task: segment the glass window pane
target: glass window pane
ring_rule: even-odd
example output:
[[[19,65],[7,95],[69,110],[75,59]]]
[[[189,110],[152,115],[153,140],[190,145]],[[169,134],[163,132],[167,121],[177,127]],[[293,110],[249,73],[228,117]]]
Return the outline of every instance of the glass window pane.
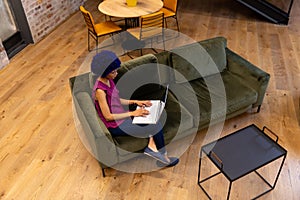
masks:
[[[17,30],[15,23],[14,18],[10,9],[9,5],[8,0],[0,0],[0,37],[2,40],[2,41],[8,38],[16,32]]]

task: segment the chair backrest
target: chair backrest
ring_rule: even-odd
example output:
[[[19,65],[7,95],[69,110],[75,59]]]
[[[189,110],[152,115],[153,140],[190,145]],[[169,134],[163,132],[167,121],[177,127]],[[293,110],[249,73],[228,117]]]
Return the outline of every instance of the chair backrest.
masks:
[[[80,6],[80,10],[83,16],[87,26],[89,30],[90,31],[95,34],[96,34],[96,32],[94,26],[94,21],[92,17],[92,16],[89,11],[88,11],[82,6]]]
[[[152,14],[141,16],[141,22],[140,37],[141,39],[148,38],[156,36],[161,35],[163,34],[164,20],[164,14],[162,11],[158,11],[158,12]]]
[[[163,4],[165,4],[162,6],[176,13],[177,11],[177,6],[178,0],[163,0]]]

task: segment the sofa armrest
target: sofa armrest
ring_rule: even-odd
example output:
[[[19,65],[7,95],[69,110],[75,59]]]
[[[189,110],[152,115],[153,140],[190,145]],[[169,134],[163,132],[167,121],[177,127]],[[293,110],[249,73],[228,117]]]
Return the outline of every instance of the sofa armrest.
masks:
[[[226,47],[227,67],[228,71],[235,75],[239,78],[239,80],[255,90],[258,94],[257,101],[253,106],[254,107],[260,107],[263,101],[268,84],[269,83],[270,75],[264,71],[254,65],[239,55],[227,48]]]
[[[73,100],[78,120],[79,120],[82,130],[78,130],[79,135],[82,141],[92,154],[100,163],[102,168],[106,168],[108,166],[112,166],[118,162],[118,155],[116,145],[111,135],[103,123],[99,118],[94,107],[92,100],[87,92],[80,92],[74,95],[73,96]]]

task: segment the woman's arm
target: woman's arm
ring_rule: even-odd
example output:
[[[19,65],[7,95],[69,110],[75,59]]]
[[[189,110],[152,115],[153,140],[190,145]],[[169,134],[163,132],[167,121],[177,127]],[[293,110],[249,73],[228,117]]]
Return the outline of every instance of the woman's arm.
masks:
[[[122,105],[126,105],[135,104],[141,107],[145,106],[148,107],[152,105],[151,101],[145,100],[141,101],[143,100],[129,100],[120,98],[121,103]]]
[[[129,100],[120,98],[120,101],[122,105],[128,105],[133,104],[137,104],[137,100]]]
[[[144,116],[150,113],[148,111],[144,109],[138,109],[134,111],[130,112],[122,113],[115,114],[111,113],[106,99],[106,94],[103,90],[98,89],[96,92],[95,96],[98,101],[100,108],[104,117],[107,121],[110,121],[122,119],[133,116]],[[122,101],[121,102],[122,104]]]

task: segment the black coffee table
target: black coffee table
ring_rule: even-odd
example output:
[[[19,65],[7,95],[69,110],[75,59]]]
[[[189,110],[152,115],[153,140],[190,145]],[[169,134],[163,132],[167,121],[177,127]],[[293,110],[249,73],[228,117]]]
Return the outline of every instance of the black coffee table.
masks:
[[[227,195],[227,199],[229,200],[232,183],[236,180],[253,172],[254,172],[271,188],[254,198],[256,199],[274,189],[288,152],[276,142],[278,142],[278,136],[265,126],[261,131],[256,125],[252,124],[229,135],[201,147],[198,174],[198,184],[208,197],[212,199],[201,184],[206,181],[222,173],[230,183]],[[257,172],[258,169],[280,158],[283,157],[281,164],[273,184],[270,184],[262,175]],[[218,169],[220,171],[200,181],[201,162],[203,153],[211,160]],[[266,130],[276,138],[275,142],[271,137],[266,134]]]

